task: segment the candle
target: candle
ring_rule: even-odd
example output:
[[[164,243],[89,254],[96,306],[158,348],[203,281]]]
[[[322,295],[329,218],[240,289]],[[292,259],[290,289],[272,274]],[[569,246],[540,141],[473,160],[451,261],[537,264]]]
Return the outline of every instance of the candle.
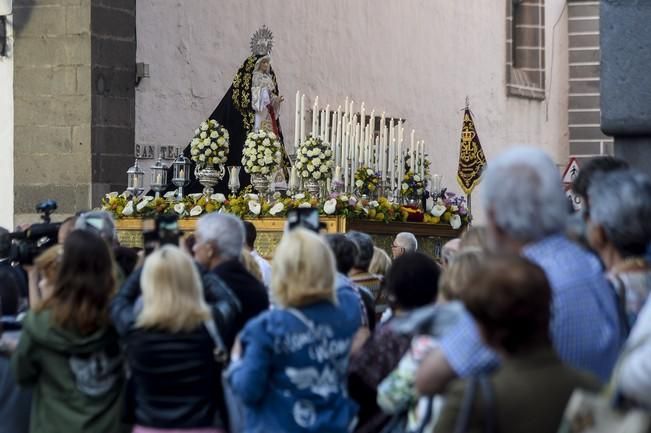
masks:
[[[162,183],[161,173],[157,173],[156,178],[156,184],[161,185],[159,184],[163,184]]]
[[[305,130],[305,95],[304,93],[301,97],[300,119],[301,124],[300,125],[300,139],[299,144],[303,142],[305,138],[306,131]]]
[[[312,135],[313,137],[317,137],[318,129],[318,96],[316,96],[312,112]]]
[[[298,147],[301,141],[301,114],[302,116],[301,107],[301,103],[300,92],[297,91],[296,103],[295,116],[295,121],[294,142],[294,146],[295,152]]]
[[[325,123],[324,130],[324,140],[328,142],[329,134],[329,130],[330,124],[329,120],[330,116],[329,109],[329,104],[326,105],[325,114],[325,119],[324,125]]]
[[[180,178],[184,178],[185,173],[183,168],[182,167],[179,171],[179,176]]]
[[[413,128],[410,135],[410,147],[409,154],[410,158],[409,165],[411,170],[415,175],[416,171],[415,150],[415,131]]]
[[[133,177],[133,188],[137,188],[138,186],[138,177],[139,176],[135,175]]]
[[[334,177],[337,182],[341,182],[341,168],[338,164],[335,168],[335,173]]]

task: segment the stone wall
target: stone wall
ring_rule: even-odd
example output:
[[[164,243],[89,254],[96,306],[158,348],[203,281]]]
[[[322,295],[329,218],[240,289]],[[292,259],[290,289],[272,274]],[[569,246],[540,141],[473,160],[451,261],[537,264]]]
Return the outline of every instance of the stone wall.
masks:
[[[112,188],[123,187],[124,172],[133,153],[135,36],[135,0],[15,0],[14,8],[16,33],[14,98],[15,102],[15,213],[21,215],[18,220],[31,220],[35,202],[48,198],[57,200],[60,214],[68,214],[98,206],[100,194]]]
[[[90,207],[91,111],[90,78],[91,51],[90,36],[90,0],[45,0],[37,2],[30,0],[15,0],[14,7],[16,40],[15,45],[15,75],[14,90],[15,112],[15,214],[33,214],[36,202],[50,197],[58,201],[60,212],[69,213]]]
[[[133,162],[135,115],[135,54],[136,50],[135,11],[135,0],[94,0],[91,11],[92,32],[91,37],[91,49],[92,67],[91,71],[92,115],[92,203],[96,207],[105,193],[115,190],[123,191],[126,187],[126,171]]]
[[[568,3],[569,25],[569,63],[570,83],[569,106],[569,132],[570,154],[580,159],[600,155],[613,154],[613,140],[601,132],[600,121],[601,116],[600,103],[600,64],[601,56],[599,40],[599,1],[591,0],[572,0]]]

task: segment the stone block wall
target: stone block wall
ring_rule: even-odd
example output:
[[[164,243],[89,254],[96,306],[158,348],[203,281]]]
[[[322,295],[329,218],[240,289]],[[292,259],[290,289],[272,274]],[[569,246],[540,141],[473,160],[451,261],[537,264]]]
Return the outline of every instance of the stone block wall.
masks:
[[[613,154],[613,140],[601,131],[600,120],[601,116],[600,101],[600,69],[601,55],[599,39],[599,1],[591,0],[571,0],[568,5],[570,89],[569,98],[569,134],[570,154],[580,159],[600,155]]]
[[[60,214],[68,214],[98,206],[100,196],[108,190],[123,188],[126,183],[125,172],[133,156],[135,57],[135,0],[15,0],[15,78],[14,82],[15,130],[15,211],[18,221],[33,218],[34,204],[49,197],[58,201]]]
[[[88,77],[91,61],[90,38],[90,1],[68,0],[14,0],[15,55],[14,74],[14,122],[15,214],[34,214],[34,206],[38,201],[48,198],[56,199],[62,212],[71,213],[76,210],[90,207],[90,179],[91,137],[90,132],[91,98]]]
[[[94,0],[91,9],[91,52],[92,66],[90,74],[92,101],[92,204],[97,205],[104,194],[111,191],[123,191],[126,187],[126,170],[133,164],[135,119],[135,73],[136,43],[135,0]]]

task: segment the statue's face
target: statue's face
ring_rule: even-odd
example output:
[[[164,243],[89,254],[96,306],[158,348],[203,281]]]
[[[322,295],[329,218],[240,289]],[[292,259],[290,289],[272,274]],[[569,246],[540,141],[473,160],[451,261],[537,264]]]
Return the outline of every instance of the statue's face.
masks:
[[[268,73],[270,68],[270,63],[268,59],[265,59],[260,62],[259,69],[262,73]]]

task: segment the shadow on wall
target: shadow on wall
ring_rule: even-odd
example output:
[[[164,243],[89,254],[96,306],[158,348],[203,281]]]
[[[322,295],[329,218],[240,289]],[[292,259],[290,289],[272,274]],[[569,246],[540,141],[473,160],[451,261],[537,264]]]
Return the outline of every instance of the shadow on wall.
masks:
[[[13,5],[13,30],[15,36],[20,36],[23,29],[30,20],[32,15],[33,7],[38,4],[38,0],[14,0]]]

